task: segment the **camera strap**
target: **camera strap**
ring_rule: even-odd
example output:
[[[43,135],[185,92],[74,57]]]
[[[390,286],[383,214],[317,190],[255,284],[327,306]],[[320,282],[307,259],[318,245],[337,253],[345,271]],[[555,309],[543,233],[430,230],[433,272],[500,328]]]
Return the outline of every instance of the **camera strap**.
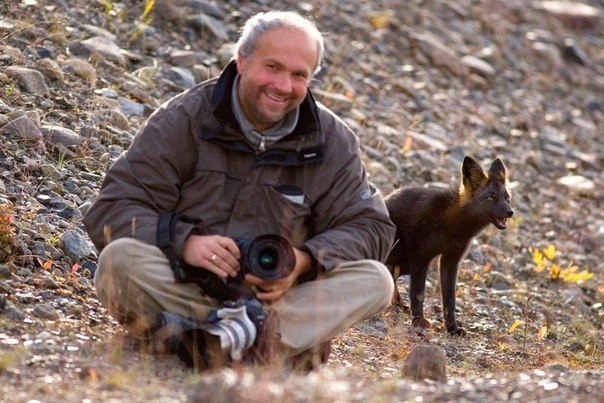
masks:
[[[172,245],[173,234],[175,229],[176,224],[182,216],[176,213],[165,213],[159,215],[157,229],[157,245],[167,257],[177,282],[181,282],[185,280],[186,276],[180,261]]]

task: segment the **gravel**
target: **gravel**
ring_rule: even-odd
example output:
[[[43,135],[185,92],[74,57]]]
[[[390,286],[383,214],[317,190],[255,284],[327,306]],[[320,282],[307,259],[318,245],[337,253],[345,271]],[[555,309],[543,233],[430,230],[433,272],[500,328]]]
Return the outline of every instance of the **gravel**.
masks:
[[[144,2],[56,1],[1,2],[0,7],[0,266],[0,401],[256,402],[457,401],[577,402],[604,401],[604,209],[604,142],[604,5],[598,0],[575,2],[509,0],[417,1],[265,1],[155,1],[148,15]],[[472,243],[459,271],[458,316],[469,333],[466,338],[446,337],[443,332],[437,270],[429,272],[425,310],[434,327],[421,332],[411,327],[408,313],[392,309],[347,331],[333,341],[333,354],[325,368],[304,375],[279,368],[234,367],[208,373],[189,373],[174,357],[154,357],[141,352],[96,300],[92,281],[97,255],[80,222],[109,165],[128,147],[142,121],[165,100],[205,78],[218,74],[228,59],[241,22],[253,13],[272,8],[309,12],[326,35],[326,64],[311,86],[316,98],[333,109],[358,133],[371,179],[385,195],[402,185],[456,186],[463,157],[470,154],[485,167],[498,156],[508,167],[515,214],[507,230],[486,229]],[[443,353],[446,375],[443,381],[409,379],[405,363],[413,350],[429,346]],[[403,277],[398,284],[405,298],[409,280]]]

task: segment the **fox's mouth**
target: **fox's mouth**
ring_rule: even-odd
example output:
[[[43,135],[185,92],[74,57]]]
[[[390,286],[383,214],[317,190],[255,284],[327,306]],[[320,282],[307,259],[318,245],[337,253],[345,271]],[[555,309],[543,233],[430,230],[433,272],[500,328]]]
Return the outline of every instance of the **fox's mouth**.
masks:
[[[507,217],[498,217],[493,215],[491,216],[493,225],[500,230],[505,230],[507,227]]]

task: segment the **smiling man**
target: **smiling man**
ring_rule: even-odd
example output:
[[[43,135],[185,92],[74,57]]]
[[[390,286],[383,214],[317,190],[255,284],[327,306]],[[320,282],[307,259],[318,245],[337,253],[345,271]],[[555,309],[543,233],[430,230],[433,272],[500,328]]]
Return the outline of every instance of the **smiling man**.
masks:
[[[204,82],[166,102],[143,124],[128,150],[109,168],[99,194],[83,219],[90,237],[100,251],[95,283],[99,299],[132,336],[147,340],[155,353],[175,353],[190,366],[201,369],[241,360],[264,363],[284,362],[307,370],[328,359],[330,339],[345,329],[386,309],[395,290],[389,272],[383,264],[393,241],[394,230],[381,195],[368,181],[355,134],[336,115],[312,98],[308,83],[320,67],[324,51],[323,38],[313,22],[295,13],[275,11],[254,15],[245,23],[233,59],[218,77]]]

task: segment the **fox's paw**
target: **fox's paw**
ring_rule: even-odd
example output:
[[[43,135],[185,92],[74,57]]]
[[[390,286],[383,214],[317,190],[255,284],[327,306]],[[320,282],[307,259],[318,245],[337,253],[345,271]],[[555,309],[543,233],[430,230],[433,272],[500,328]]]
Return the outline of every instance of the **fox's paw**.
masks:
[[[426,319],[422,316],[412,317],[412,325],[417,327],[421,327],[422,328],[427,329],[431,328],[431,324],[429,320]]]
[[[454,336],[463,337],[467,335],[467,333],[465,329],[459,325],[457,321],[451,323],[446,326],[448,336],[449,335]]]

